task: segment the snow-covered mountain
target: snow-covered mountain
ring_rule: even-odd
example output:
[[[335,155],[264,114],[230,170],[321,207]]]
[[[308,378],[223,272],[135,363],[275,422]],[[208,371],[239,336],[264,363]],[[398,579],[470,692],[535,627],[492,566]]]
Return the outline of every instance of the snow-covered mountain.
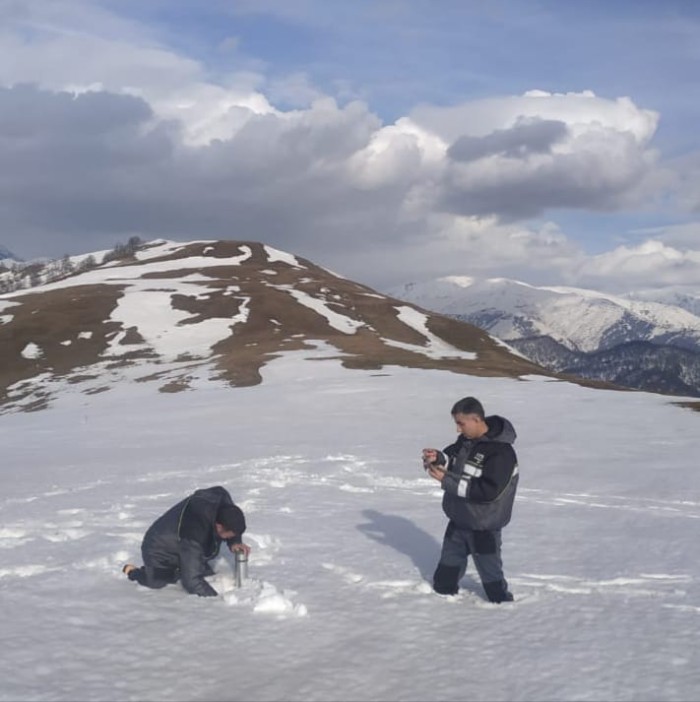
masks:
[[[73,385],[85,393],[106,391],[125,379],[154,382],[162,392],[189,390],[194,376],[203,374],[237,387],[260,383],[261,369],[271,358],[299,349],[312,349],[322,343],[334,348],[346,367],[380,369],[386,365],[443,369],[477,375],[516,376],[549,373],[474,326],[440,314],[429,313],[334,274],[308,261],[257,242],[205,241],[179,243],[160,240],[133,248],[126,256],[97,263],[95,255],[89,268],[81,268],[82,261],[66,262],[64,276],[49,283],[0,295],[0,404],[8,408],[36,409],[45,406],[60,386]]]
[[[12,261],[22,261],[17,256],[4,246],[0,245],[0,268],[3,264],[1,262],[7,260]]]
[[[473,324],[501,339],[535,363],[564,374],[606,381],[629,387],[663,393],[700,395],[700,316],[694,313],[700,306],[700,293],[688,288],[640,292],[623,297],[591,290],[567,287],[540,287],[502,278],[479,280],[474,278],[452,276],[422,283],[411,283],[390,291],[396,297]]]
[[[678,306],[647,299],[633,299],[590,290],[568,287],[540,287],[502,278],[483,279],[452,276],[422,283],[411,283],[388,291],[391,295],[429,309],[467,321],[504,340],[546,336],[574,351],[590,352],[607,349],[631,341],[647,341],[662,345],[668,344],[693,350],[700,350],[700,316]]]
[[[634,291],[623,296],[632,300],[657,302],[683,309],[699,317],[700,317],[700,288],[693,286],[682,285],[680,286],[668,286],[662,288]]]

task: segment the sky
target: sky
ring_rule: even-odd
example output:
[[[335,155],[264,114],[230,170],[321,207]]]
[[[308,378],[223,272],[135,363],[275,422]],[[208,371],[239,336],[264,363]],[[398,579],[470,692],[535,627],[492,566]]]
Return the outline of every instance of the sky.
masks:
[[[697,415],[660,395],[592,389],[536,377],[513,379],[458,376],[447,372],[386,367],[381,372],[343,369],[334,350],[321,345],[314,351],[289,353],[265,366],[261,386],[227,389],[200,370],[189,393],[159,393],[154,383],[134,382],[139,370],[122,367],[123,379],[107,393],[83,392],[101,378],[78,385],[65,381],[49,410],[4,414],[0,426],[3,461],[0,470],[0,595],[3,610],[0,700],[239,700],[244,701],[509,700],[667,701],[696,699],[700,684],[697,636],[700,608],[699,484],[697,478]],[[449,407],[467,393],[480,398],[489,414],[505,416],[516,426],[520,481],[511,523],[503,530],[503,568],[516,601],[501,605],[488,604],[471,564],[455,597],[439,597],[429,588],[445,527],[440,488],[423,473],[420,456],[423,446],[445,447],[456,437]],[[195,489],[223,484],[245,512],[248,528],[243,539],[252,547],[246,581],[236,589],[228,553],[214,561],[216,598],[191,597],[177,584],[152,592],[125,579],[120,570],[125,561],[139,562],[141,537],[155,518]]]
[[[213,238],[260,241],[308,259],[378,289],[448,275],[502,276],[534,284],[567,284],[618,292],[675,284],[700,286],[700,102],[700,6],[687,0],[566,3],[549,0],[518,1],[334,0],[149,0],[0,0],[0,243],[23,259],[104,250],[133,236],[182,240]]]

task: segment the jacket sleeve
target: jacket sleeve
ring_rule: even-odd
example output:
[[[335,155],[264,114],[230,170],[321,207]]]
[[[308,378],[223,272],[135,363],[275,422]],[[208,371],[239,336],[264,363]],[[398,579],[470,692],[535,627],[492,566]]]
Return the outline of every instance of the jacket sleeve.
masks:
[[[437,455],[436,459],[435,464],[444,468],[448,468],[451,462],[456,454],[458,450],[458,445],[455,443],[453,443],[444,448],[443,451],[437,451]]]
[[[215,596],[219,593],[203,578],[206,571],[206,559],[202,548],[197,542],[187,539],[182,539],[179,544],[180,548],[180,572],[182,585],[188,593],[206,597]]]

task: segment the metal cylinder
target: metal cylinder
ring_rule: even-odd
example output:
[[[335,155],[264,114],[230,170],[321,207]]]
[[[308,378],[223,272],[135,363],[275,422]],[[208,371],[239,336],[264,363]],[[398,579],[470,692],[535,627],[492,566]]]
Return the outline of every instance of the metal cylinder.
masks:
[[[248,557],[245,552],[237,551],[235,553],[235,583],[238,588],[242,587],[243,580],[247,579],[248,575]]]

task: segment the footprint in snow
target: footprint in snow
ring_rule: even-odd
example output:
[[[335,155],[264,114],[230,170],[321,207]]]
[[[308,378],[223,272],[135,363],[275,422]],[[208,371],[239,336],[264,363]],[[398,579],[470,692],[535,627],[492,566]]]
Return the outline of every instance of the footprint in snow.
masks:
[[[343,566],[329,563],[322,563],[322,567],[341,576],[347,583],[354,584],[362,582],[364,580],[364,576],[358,573],[356,573]]]

